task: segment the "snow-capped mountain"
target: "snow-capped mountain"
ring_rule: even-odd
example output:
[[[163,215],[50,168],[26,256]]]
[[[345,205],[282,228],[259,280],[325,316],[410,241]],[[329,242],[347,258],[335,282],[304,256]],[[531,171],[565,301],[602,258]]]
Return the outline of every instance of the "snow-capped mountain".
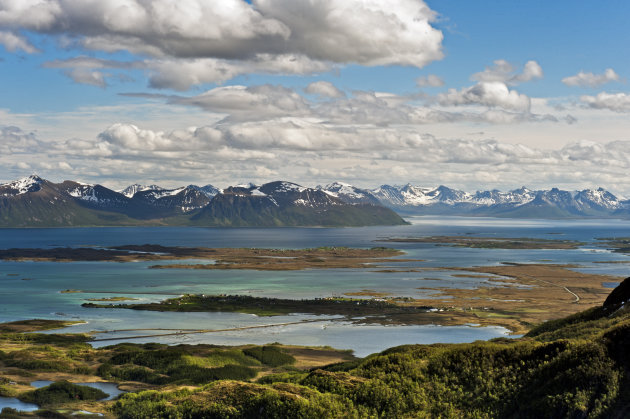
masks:
[[[452,189],[442,185],[434,188],[428,187],[420,187],[409,184],[402,186],[397,186],[383,185],[371,191],[372,195],[376,197],[382,204],[394,207],[420,207],[431,206],[437,204],[453,205],[465,202],[471,202],[471,195],[466,192],[460,190]]]
[[[0,227],[137,225],[259,226],[345,226],[406,223],[394,211],[381,205],[349,204],[320,190],[301,186],[290,182],[279,181],[257,186],[250,184],[220,190],[209,184],[203,187],[189,186],[172,189],[134,185],[126,190],[126,194],[114,191],[103,186],[69,181],[53,183],[33,175],[26,178],[0,185]]]
[[[365,204],[380,205],[380,202],[377,197],[372,194],[369,190],[358,188],[349,184],[341,182],[334,182],[324,186],[318,186],[315,188],[321,190],[331,196],[338,198],[347,203],[354,204]]]
[[[443,186],[435,188],[423,188],[408,184],[403,186],[384,185],[371,191],[382,204],[408,214],[437,214],[484,215],[518,217],[555,217],[578,216],[609,216],[618,215],[628,208],[630,203],[619,199],[611,193],[601,188],[596,190],[588,189],[580,191],[564,191],[557,188],[535,191],[524,187],[506,192],[495,190],[478,191],[473,194]]]
[[[208,198],[212,198],[219,193],[223,193],[223,190],[214,186],[210,184],[200,187],[196,185],[189,185],[188,188],[191,188],[199,191],[206,195]]]
[[[239,185],[225,189],[222,194],[243,197],[250,197],[260,202],[264,202],[277,207],[298,206],[314,208],[335,205],[342,205],[343,201],[333,197],[323,191],[316,189],[308,188],[294,183],[282,181],[277,181],[258,186],[251,184]]]
[[[125,196],[100,185],[95,185],[80,183],[72,181],[65,181],[58,185],[58,190],[71,196],[79,200],[99,206],[120,205],[124,205],[128,203],[129,199]]]
[[[393,210],[407,214],[470,215],[474,216],[559,218],[564,217],[613,217],[630,218],[630,201],[616,196],[602,188],[577,191],[566,191],[555,188],[544,190],[531,190],[524,187],[506,192],[495,190],[482,190],[472,193],[444,186],[432,187],[421,187],[409,184],[398,186],[383,185],[373,190],[361,189],[346,183],[338,182],[312,188],[285,181],[270,182],[259,186],[251,183],[233,186],[222,190],[210,185],[201,187],[193,185],[167,190],[154,185],[146,186],[132,185],[119,193],[100,185],[68,181],[53,183],[34,175],[18,180],[0,184],[0,227],[44,226],[167,224],[217,226],[284,226],[317,225],[340,226],[386,224],[400,224],[405,222]]]
[[[583,207],[587,207],[602,210],[612,210],[612,211],[620,209],[624,207],[623,201],[611,193],[599,187],[597,190],[587,189],[578,192],[574,198],[579,205]]]
[[[27,177],[14,181],[2,184],[0,184],[0,196],[8,197],[20,195],[30,192],[35,192],[41,189],[41,185],[44,180],[35,175],[32,175]]]
[[[138,202],[163,210],[174,210],[172,211],[187,213],[205,206],[210,202],[210,198],[200,191],[190,187],[181,187],[174,189],[160,189],[158,190],[152,189],[136,192],[133,196],[132,200]]]
[[[164,189],[159,186],[155,185],[149,185],[133,184],[120,191],[122,194],[129,198],[131,198],[138,192],[150,190],[153,190],[158,191]]]
[[[320,189],[309,188],[291,182],[277,181],[257,186],[252,184],[240,185],[228,188],[214,197],[210,203],[191,218],[194,223],[229,226],[293,226],[308,225],[331,226],[351,226],[384,224],[393,225],[406,223],[395,212],[381,205],[361,204],[351,204]]]

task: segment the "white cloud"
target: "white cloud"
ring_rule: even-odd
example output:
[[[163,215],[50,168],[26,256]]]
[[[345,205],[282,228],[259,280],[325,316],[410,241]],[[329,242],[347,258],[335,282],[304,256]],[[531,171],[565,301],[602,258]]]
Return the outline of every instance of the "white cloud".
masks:
[[[196,129],[179,130],[168,133],[138,128],[136,125],[117,123],[108,128],[98,136],[98,139],[106,143],[120,148],[122,153],[126,150],[133,151],[149,152],[156,151],[163,152],[189,150],[199,149],[212,142],[214,138],[209,129],[203,130],[199,136],[194,135]]]
[[[365,65],[390,65],[395,64],[422,67],[432,61],[441,59],[443,55],[441,49],[442,33],[431,26],[436,14],[426,6],[423,1],[413,0],[396,0],[385,3],[378,0],[328,0],[306,1],[284,0],[258,0],[253,3],[266,16],[273,17],[286,24],[292,30],[288,40],[290,47],[315,59],[340,63],[354,62]]]
[[[470,189],[495,187],[505,189],[517,186],[583,188],[600,185],[618,191],[630,191],[630,180],[625,175],[630,168],[630,141],[603,143],[582,141],[571,143],[556,151],[517,144],[508,144],[493,139],[441,138],[421,133],[414,127],[390,127],[366,126],[344,127],[296,118],[283,118],[264,121],[212,125],[171,131],[158,131],[125,124],[114,124],[93,139],[72,139],[63,141],[43,142],[34,135],[12,126],[0,129],[0,163],[5,169],[2,175],[5,179],[19,177],[34,171],[45,177],[123,184],[145,179],[169,185],[196,183],[232,184],[237,180],[273,180],[279,178],[309,185],[338,178],[367,186],[408,181],[429,185],[439,183]]]
[[[77,83],[91,85],[101,87],[107,87],[107,83],[105,79],[106,75],[102,72],[85,68],[75,68],[65,72],[71,79]]]
[[[211,2],[200,0],[23,0],[0,0],[0,40],[11,49],[35,50],[18,35],[23,31],[38,32],[64,41],[69,48],[76,47],[108,52],[126,51],[147,57],[144,62],[150,73],[150,86],[184,90],[196,84],[229,80],[239,74],[258,72],[280,74],[306,74],[330,69],[331,65],[355,63],[363,65],[401,65],[421,67],[442,57],[442,32],[430,26],[436,15],[422,0],[395,0],[385,4],[379,0],[255,0],[250,4],[242,0],[226,0]]]
[[[603,74],[595,74],[591,72],[587,73],[581,71],[577,74],[573,76],[567,77],[561,80],[566,86],[592,87],[596,87],[610,82],[619,81],[619,75],[611,68],[607,68]]]
[[[21,128],[14,126],[0,126],[0,153],[9,155],[14,154],[20,154],[27,153],[31,150],[41,148],[41,142],[34,133],[24,132]]]
[[[422,76],[416,79],[416,82],[417,86],[422,87],[439,87],[444,85],[444,82],[439,76],[432,74],[426,76]]]
[[[497,107],[524,112],[529,112],[531,102],[529,97],[514,90],[510,90],[505,83],[498,81],[482,81],[473,86],[460,90],[450,89],[445,93],[440,94],[436,97],[439,104],[446,105],[481,105],[491,107]]]
[[[524,82],[543,77],[543,71],[541,67],[536,61],[530,60],[524,66],[522,72],[518,73],[514,65],[504,60],[495,60],[493,66],[487,68],[482,72],[476,73],[471,76],[471,79],[481,82],[501,82],[510,85],[515,85]]]
[[[350,126],[372,125],[383,126],[406,124],[419,125],[439,123],[473,122],[495,124],[509,124],[525,122],[557,122],[561,120],[568,123],[575,122],[575,118],[557,117],[549,113],[539,114],[530,112],[529,98],[500,83],[480,83],[472,87],[458,92],[454,89],[433,98],[424,95],[419,103],[416,95],[408,96],[382,92],[353,91],[350,96],[344,96],[324,101],[310,100],[298,94],[295,90],[279,86],[266,85],[258,86],[230,86],[215,88],[199,95],[190,97],[176,96],[159,96],[171,103],[181,105],[188,105],[225,115],[224,123],[228,121],[233,122],[260,121],[286,117],[298,117],[323,123]],[[311,84],[307,91],[321,91],[328,95],[339,94],[332,85],[326,82],[322,84]],[[438,109],[432,106],[434,101],[451,108]],[[474,105],[463,111],[454,108],[462,105]]]
[[[209,58],[195,59],[172,59],[146,60],[143,65],[149,70],[149,86],[156,88],[168,88],[182,91],[187,90],[194,85],[206,83],[222,83],[239,75],[253,73],[280,74],[309,74],[326,71],[331,68],[329,64],[324,62],[313,60],[303,55],[285,54],[278,55],[258,54],[246,61],[242,60],[230,60]]]
[[[580,100],[588,106],[597,109],[605,109],[621,113],[630,112],[630,95],[625,93],[612,93],[602,92],[594,96],[587,95],[581,96]]]
[[[26,39],[11,32],[5,31],[0,31],[0,44],[4,46],[8,52],[14,52],[18,50],[21,50],[27,53],[34,53],[38,52],[38,49],[28,42]]]
[[[222,113],[229,113],[229,120],[243,120],[248,121],[295,115],[308,115],[310,111],[306,102],[301,96],[291,89],[280,86],[265,85],[248,87],[236,85],[216,88],[194,97],[177,99],[173,102],[181,104],[194,105],[204,109]]]
[[[305,92],[310,94],[317,95],[321,97],[330,98],[341,98],[347,96],[331,83],[326,81],[318,81],[309,84],[305,89]]]

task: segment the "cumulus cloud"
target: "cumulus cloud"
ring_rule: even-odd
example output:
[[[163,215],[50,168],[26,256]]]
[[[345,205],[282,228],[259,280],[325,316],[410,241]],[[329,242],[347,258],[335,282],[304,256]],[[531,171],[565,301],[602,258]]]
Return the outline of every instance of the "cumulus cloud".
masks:
[[[472,75],[470,79],[482,82],[501,82],[508,85],[514,85],[543,77],[543,71],[541,67],[536,61],[530,60],[524,66],[522,71],[518,73],[515,66],[505,60],[495,60],[493,66],[487,68],[483,71]]]
[[[530,108],[531,102],[529,97],[514,90],[510,90],[505,83],[498,81],[482,81],[473,86],[459,90],[454,89],[450,89],[445,93],[440,94],[436,97],[439,104],[446,105],[481,105],[491,107],[498,107],[510,110],[528,112]]]
[[[378,0],[329,0],[307,1],[281,0],[255,0],[254,5],[266,16],[273,17],[286,24],[290,29],[289,44],[296,50],[316,59],[341,63],[353,62],[366,65],[390,65],[395,64],[422,67],[432,61],[442,58],[441,44],[443,37],[442,33],[431,26],[431,22],[435,19],[435,14],[424,2],[416,0],[395,0],[385,4]]]
[[[436,14],[421,0],[396,0],[385,4],[378,0],[254,0],[251,4],[242,0],[224,0],[216,3],[199,0],[157,0],[148,2],[141,0],[33,0],[0,0],[0,40],[10,49],[35,50],[19,34],[24,31],[57,36],[84,48],[107,52],[126,51],[147,57],[145,63],[151,71],[150,86],[184,90],[195,84],[228,80],[239,74],[255,72],[302,74],[329,69],[331,65],[354,63],[365,65],[401,65],[421,67],[442,57],[442,32],[431,26]]]
[[[416,79],[416,82],[417,86],[422,87],[439,87],[444,85],[444,82],[439,76],[431,74],[426,76],[422,76]]]
[[[571,143],[558,150],[543,149],[484,138],[439,138],[419,131],[415,127],[339,126],[301,118],[277,118],[273,120],[226,123],[168,131],[162,131],[120,123],[111,126],[93,138],[42,142],[36,135],[14,127],[0,127],[0,164],[6,168],[3,177],[16,177],[38,172],[43,176],[103,182],[118,180],[123,184],[149,178],[159,183],[181,179],[181,184],[200,182],[232,184],[238,180],[266,181],[281,178],[309,185],[338,178],[368,186],[377,186],[376,182],[412,182],[427,185],[440,183],[470,189],[492,187],[507,188],[525,183],[530,186],[580,188],[599,185],[619,191],[630,191],[630,181],[624,175],[630,168],[630,141],[604,143],[583,141]]]
[[[579,99],[590,108],[599,109],[605,109],[621,113],[630,112],[630,95],[625,93],[613,93],[601,92],[595,96],[585,95]]]
[[[285,54],[278,55],[258,54],[247,60],[230,60],[209,58],[195,59],[170,59],[148,60],[143,63],[149,72],[149,83],[150,87],[161,89],[168,88],[183,91],[187,90],[194,85],[206,83],[222,83],[239,75],[253,73],[280,74],[306,74],[322,72],[330,69],[329,63],[313,60],[303,55]]]
[[[163,99],[172,104],[193,106],[225,116],[222,123],[269,120],[286,117],[297,117],[322,123],[352,126],[368,125],[383,126],[407,124],[418,125],[437,123],[476,122],[494,124],[509,124],[525,122],[575,122],[575,118],[530,112],[529,98],[500,83],[480,83],[470,88],[459,91],[454,89],[434,97],[411,95],[400,95],[384,92],[354,91],[347,96],[335,97],[329,96],[343,94],[327,82],[317,82],[308,86],[304,91],[316,92],[329,99],[324,101],[314,100],[302,96],[295,90],[280,86],[267,85],[257,86],[228,86],[215,88],[196,96],[187,97],[183,96],[151,95],[154,99]],[[439,109],[433,106],[436,102],[451,108]],[[476,105],[463,110],[454,108],[462,105]],[[140,93],[139,97],[148,97]]]
[[[305,88],[305,92],[311,94],[327,98],[341,98],[347,96],[331,83],[326,81],[319,81],[311,83]]]
[[[175,99],[175,103],[197,106],[207,110],[223,113],[229,113],[229,120],[250,120],[269,119],[286,116],[308,115],[310,111],[306,101],[297,93],[293,90],[285,87],[268,85],[254,86],[243,86],[237,85],[216,88],[195,97]]]
[[[607,68],[603,74],[595,74],[591,72],[587,73],[580,71],[578,74],[562,79],[563,83],[568,86],[589,87],[596,87],[611,82],[619,81],[620,77],[612,68]]]
[[[128,124],[116,123],[108,128],[98,136],[98,139],[108,144],[119,147],[122,150],[144,151],[148,152],[155,151],[173,151],[192,150],[199,149],[207,145],[212,143],[215,138],[210,128],[203,129],[195,136],[196,130],[192,128],[187,130],[180,130],[167,133],[160,131],[141,129],[134,125]]]

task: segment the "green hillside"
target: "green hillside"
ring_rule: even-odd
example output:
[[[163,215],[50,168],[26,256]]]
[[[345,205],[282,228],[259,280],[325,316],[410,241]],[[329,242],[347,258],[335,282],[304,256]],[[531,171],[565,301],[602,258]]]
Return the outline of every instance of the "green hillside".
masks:
[[[564,319],[545,323],[521,339],[502,339],[464,344],[409,345],[393,348],[365,359],[304,372],[292,371],[262,377],[257,382],[219,381],[195,389],[161,392],[150,391],[127,395],[115,403],[113,410],[119,417],[132,418],[157,417],[187,418],[196,417],[237,418],[342,418],[382,417],[386,418],[425,417],[465,418],[621,418],[630,416],[630,360],[626,355],[630,347],[630,311],[623,305],[629,298],[630,278],[621,287],[621,297],[607,301],[605,305]]]
[[[34,330],[50,329],[48,322],[40,320],[0,324],[0,395],[27,400],[41,400],[45,410],[29,413],[5,409],[0,418],[33,417],[68,418],[81,409],[106,413],[104,417],[139,418],[624,418],[630,417],[630,360],[627,355],[630,348],[630,277],[613,291],[603,305],[565,318],[546,322],[517,339],[502,338],[463,344],[403,345],[359,360],[327,348],[284,347],[280,345],[229,347],[206,345],[121,344],[97,349],[89,346],[89,336],[23,333]],[[132,391],[113,401],[91,401],[87,398],[67,398],[79,390],[61,381],[74,377],[71,381],[80,382],[88,376],[121,383]],[[29,379],[58,376],[62,383],[36,392],[28,385]],[[306,365],[317,354],[319,361]],[[68,388],[63,394],[56,387]]]

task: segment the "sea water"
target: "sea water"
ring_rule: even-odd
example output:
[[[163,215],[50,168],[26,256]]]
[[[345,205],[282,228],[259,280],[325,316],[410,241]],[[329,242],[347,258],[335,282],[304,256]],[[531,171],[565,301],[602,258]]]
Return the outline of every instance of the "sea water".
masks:
[[[278,342],[305,345],[327,345],[344,349],[354,349],[359,357],[396,345],[410,343],[464,342],[507,335],[508,330],[498,327],[471,327],[358,325],[338,317],[297,314],[286,316],[262,317],[239,313],[167,313],[114,309],[88,309],[80,306],[90,298],[124,297],[135,298],[137,302],[153,302],[187,293],[206,294],[242,294],[267,297],[304,298],[336,296],[368,290],[415,298],[435,298],[429,288],[435,287],[470,288],[488,286],[490,279],[501,281],[497,276],[469,277],[456,276],[467,272],[435,269],[416,272],[378,272],[386,267],[402,270],[443,267],[491,266],[507,262],[532,263],[569,263],[579,265],[579,270],[625,277],[630,269],[629,256],[608,251],[597,238],[630,236],[630,220],[523,220],[431,216],[410,218],[412,225],[351,228],[188,228],[167,227],[19,229],[0,229],[0,248],[42,248],[86,246],[108,246],[149,243],[171,246],[301,248],[324,246],[372,247],[385,246],[403,250],[405,254],[393,259],[416,259],[412,262],[388,263],[365,269],[283,271],[148,269],[157,262],[0,262],[0,321],[39,318],[86,321],[69,329],[78,332],[97,332],[95,346],[127,341],[140,342],[237,344]],[[383,242],[388,238],[422,237],[435,235],[467,235],[473,237],[524,237],[548,239],[577,240],[586,243],[581,248],[565,250],[481,249],[442,246],[432,243]],[[192,329],[212,330],[206,333],[187,334]],[[64,289],[82,291],[75,293],[63,293]],[[214,330],[240,329],[220,332]]]

